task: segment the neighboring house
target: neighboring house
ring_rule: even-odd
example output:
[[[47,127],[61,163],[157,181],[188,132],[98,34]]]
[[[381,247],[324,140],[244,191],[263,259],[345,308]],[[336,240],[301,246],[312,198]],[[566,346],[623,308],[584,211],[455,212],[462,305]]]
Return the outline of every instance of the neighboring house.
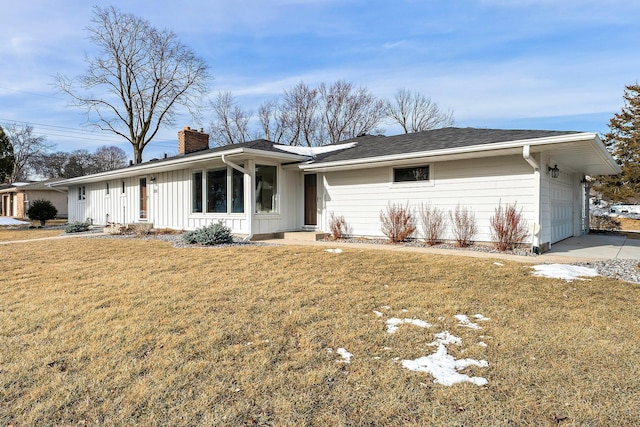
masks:
[[[51,186],[69,186],[69,220],[91,220],[94,224],[148,222],[158,228],[193,229],[221,220],[237,234],[258,237],[293,230],[328,230],[331,213],[343,215],[353,235],[382,236],[379,214],[390,204],[401,204],[413,209],[428,203],[446,213],[460,205],[474,212],[478,228],[475,241],[491,241],[489,220],[499,204],[516,203],[535,232],[530,243],[544,251],[556,242],[588,231],[588,206],[585,195],[585,175],[615,174],[621,171],[595,133],[525,130],[502,130],[463,128],[448,128],[395,136],[363,136],[325,147],[310,148],[286,146],[262,140],[208,149],[208,134],[186,128],[178,133],[179,156],[153,160],[121,169],[61,181]],[[450,224],[444,238],[452,238]]]
[[[67,218],[68,209],[67,190],[65,186],[50,187],[49,185],[61,181],[61,179],[51,179],[51,180],[36,182],[18,182],[10,184],[6,184],[0,187],[0,216],[4,216],[18,218],[26,218],[26,213],[33,201],[40,199],[48,200],[55,206],[58,211],[57,218]]]

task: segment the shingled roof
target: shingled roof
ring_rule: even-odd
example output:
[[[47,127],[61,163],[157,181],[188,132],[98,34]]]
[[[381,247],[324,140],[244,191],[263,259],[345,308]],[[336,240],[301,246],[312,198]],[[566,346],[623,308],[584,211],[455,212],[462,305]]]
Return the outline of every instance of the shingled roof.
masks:
[[[452,127],[392,136],[366,135],[340,142],[342,144],[349,142],[358,142],[353,148],[329,153],[317,156],[314,160],[315,164],[386,156],[464,147],[514,141],[536,139],[580,133],[573,131],[517,130],[507,130],[472,128],[455,128]]]

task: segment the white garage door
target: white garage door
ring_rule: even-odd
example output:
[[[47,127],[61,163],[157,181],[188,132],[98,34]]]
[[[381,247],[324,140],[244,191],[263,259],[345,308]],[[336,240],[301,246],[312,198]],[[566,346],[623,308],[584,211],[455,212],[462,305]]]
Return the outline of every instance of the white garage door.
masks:
[[[551,202],[551,243],[555,243],[559,241],[573,236],[573,190],[569,176],[562,173],[558,179],[551,178],[550,188]]]

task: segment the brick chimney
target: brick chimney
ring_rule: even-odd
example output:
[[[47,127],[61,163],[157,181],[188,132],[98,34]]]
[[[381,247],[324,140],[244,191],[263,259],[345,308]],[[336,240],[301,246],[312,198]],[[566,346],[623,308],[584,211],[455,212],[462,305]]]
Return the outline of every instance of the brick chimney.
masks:
[[[178,154],[186,154],[197,151],[209,149],[209,135],[202,130],[198,131],[186,126],[184,129],[178,132]]]

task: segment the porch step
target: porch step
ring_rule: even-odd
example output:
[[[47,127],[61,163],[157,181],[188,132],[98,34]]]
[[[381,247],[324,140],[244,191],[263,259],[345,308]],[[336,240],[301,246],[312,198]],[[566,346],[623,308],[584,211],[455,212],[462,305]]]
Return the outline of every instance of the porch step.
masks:
[[[322,240],[330,235],[329,233],[313,231],[295,231],[293,232],[286,232],[282,233],[282,238],[285,240],[294,240],[315,241]]]

